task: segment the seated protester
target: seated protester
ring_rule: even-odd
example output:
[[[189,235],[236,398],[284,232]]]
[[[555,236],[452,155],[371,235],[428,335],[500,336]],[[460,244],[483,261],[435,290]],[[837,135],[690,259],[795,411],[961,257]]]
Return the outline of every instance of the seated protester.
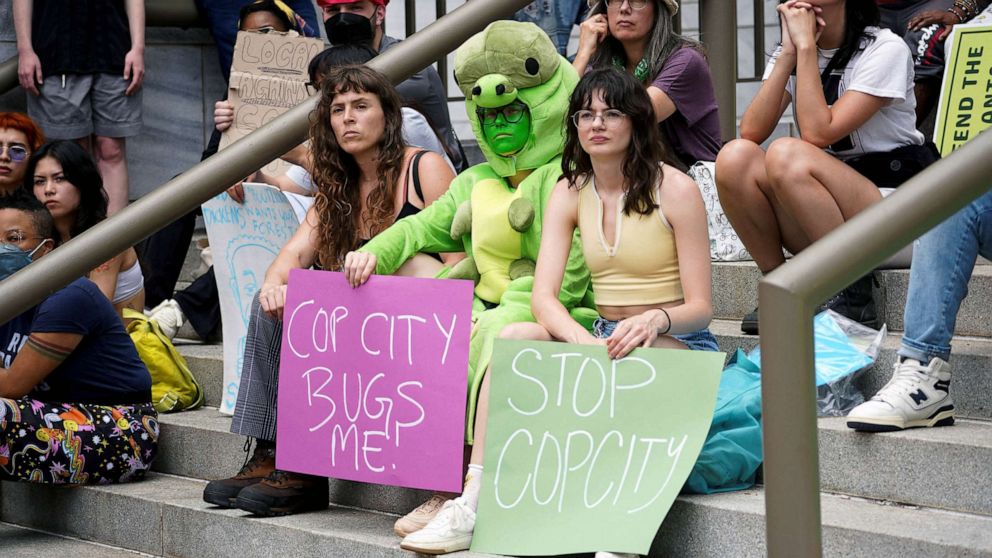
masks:
[[[28,166],[28,175],[32,184],[34,196],[44,204],[53,217],[61,245],[106,218],[108,199],[99,173],[91,157],[74,141],[58,140],[44,145],[34,154]],[[129,248],[90,272],[88,276],[112,303],[120,315],[125,307],[141,312],[144,306],[144,292],[142,271],[134,248]]]
[[[712,79],[703,46],[696,41],[680,36],[673,28],[673,19],[679,8],[677,0],[601,0],[591,7],[589,18],[581,24],[578,50],[573,65],[581,75],[590,68],[614,67],[626,70],[647,88],[654,108],[654,117],[662,129],[662,140],[668,142],[677,159],[673,163],[686,169],[699,161],[714,161],[722,143],[718,111]]]
[[[876,3],[850,0],[812,3],[790,0],[779,5],[783,41],[768,63],[762,85],[741,121],[741,137],[722,149],[717,159],[716,178],[720,200],[728,218],[762,273],[769,273],[784,262],[783,248],[796,254],[881,198],[880,187],[896,187],[937,159],[936,149],[916,130],[912,58],[904,42],[890,31],[878,28],[879,15]],[[823,305],[873,328],[878,320],[872,296],[872,280],[868,274]],[[770,136],[790,102],[795,102],[795,118],[802,137],[776,139],[765,152],[759,145]],[[758,332],[757,308],[745,317],[741,329],[750,335]]]
[[[208,340],[221,326],[221,314],[216,282],[212,266],[183,291],[174,292],[192,237],[198,208],[153,235],[146,242],[142,255],[145,265],[146,304],[151,307],[150,318],[158,323],[163,333],[171,339],[175,337],[182,325],[188,321],[201,339]],[[241,2],[240,11],[222,2],[210,2],[210,6],[201,6],[207,13],[213,33],[218,34],[217,19],[223,21],[227,10],[234,9],[237,16],[237,27],[232,25],[228,45],[218,44],[219,56],[229,64],[235,35],[234,30],[264,32],[269,30],[279,32],[295,31],[304,36],[320,36],[304,20],[280,0],[256,0],[249,3]],[[215,128],[201,159],[205,159],[218,151],[222,131],[230,127],[233,120],[233,107],[226,99],[215,103]],[[313,15],[312,6],[307,5],[309,12]]]
[[[385,34],[386,7],[390,0],[316,0],[316,4],[321,8],[325,30],[330,43],[335,46],[345,44],[365,44],[378,53],[384,53],[401,41]],[[404,102],[414,107],[426,117],[443,142],[457,172],[465,170],[469,164],[452,126],[448,109],[447,97],[443,82],[433,65],[429,65],[396,85],[396,90]]]
[[[44,142],[43,133],[30,117],[20,113],[12,112],[0,112],[0,196],[6,196],[21,188],[23,184],[28,161],[34,151],[38,149]]]
[[[347,66],[332,69],[323,83],[310,132],[310,138],[317,190],[315,203],[298,230],[270,267],[251,310],[241,381],[246,388],[239,391],[231,427],[232,432],[257,439],[253,455],[233,478],[210,482],[202,494],[206,502],[228,508],[239,508],[261,516],[282,515],[327,507],[328,503],[327,478],[275,470],[276,414],[282,315],[290,269],[314,267],[330,270],[340,270],[347,254],[400,218],[417,213],[445,192],[454,174],[439,155],[407,146],[401,139],[401,101],[387,78],[365,66]],[[441,262],[426,255],[415,255],[399,270],[398,275],[434,276],[441,268]]]
[[[155,411],[151,403],[151,378],[112,305],[92,282],[82,277],[48,297],[38,305],[0,326],[0,479],[50,484],[103,484],[133,481],[142,478],[156,456],[159,431]],[[52,218],[44,206],[25,191],[0,198],[0,281],[51,251],[55,233]]]
[[[966,23],[990,5],[990,0],[875,0],[880,10],[881,26],[889,29],[904,39],[913,55],[915,70],[915,89],[917,126],[921,125],[928,117],[937,104],[946,61],[944,49],[947,38],[954,24]]]
[[[960,306],[968,291],[968,284],[979,254],[986,258],[992,258],[992,191],[989,191],[923,236],[915,244],[904,316],[905,329],[892,379],[870,400],[853,409],[848,415],[847,425],[855,430],[876,432],[900,430],[908,428],[952,425],[954,421],[954,404],[949,392],[951,343]]]
[[[563,179],[555,186],[547,214],[533,288],[532,310],[539,323],[516,323],[502,330],[501,337],[605,345],[610,358],[621,359],[638,346],[717,351],[717,342],[707,328],[711,317],[711,271],[705,210],[699,190],[687,175],[662,161],[667,157],[651,119],[652,102],[638,82],[627,73],[608,68],[588,73],[578,84],[569,103],[570,118],[562,164]],[[473,449],[463,495],[447,503],[426,527],[405,537],[400,547],[433,555],[470,548],[481,482],[490,378],[486,373],[480,396]],[[577,227],[582,240],[582,251],[590,271],[600,317],[591,333],[571,317],[558,298],[573,235]]]
[[[200,337],[206,339],[219,324],[220,310],[215,278],[211,270],[186,289],[176,293],[175,298],[165,300],[152,310],[150,315],[162,328],[163,332],[171,338],[175,336],[182,324],[189,320]],[[311,197],[317,192],[310,173],[305,167],[311,167],[309,147],[305,143],[293,151],[301,165],[294,165],[282,176],[271,176],[260,170],[248,178],[248,182],[261,182],[276,186],[281,190]],[[330,47],[314,57],[309,66],[310,81],[317,89],[325,74],[335,67],[347,65],[362,65],[377,55],[366,45],[346,45]],[[436,134],[424,117],[415,110],[404,106],[402,110],[402,133],[404,141],[411,147],[419,147],[441,155],[449,167],[453,166]],[[233,124],[233,106],[227,113],[227,108],[221,107],[221,102],[230,106],[229,101],[220,101],[215,116],[215,127],[223,132]],[[238,184],[227,190],[234,201],[242,202],[244,198],[243,188]]]

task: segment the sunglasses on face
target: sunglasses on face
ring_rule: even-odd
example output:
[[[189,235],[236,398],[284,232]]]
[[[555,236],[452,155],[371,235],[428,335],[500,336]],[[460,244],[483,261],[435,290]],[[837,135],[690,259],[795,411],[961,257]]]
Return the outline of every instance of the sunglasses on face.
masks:
[[[0,146],[0,153],[1,155],[5,149],[8,155],[8,156],[13,162],[18,163],[23,162],[28,156],[28,150],[24,146],[18,145],[8,145],[4,146]]]

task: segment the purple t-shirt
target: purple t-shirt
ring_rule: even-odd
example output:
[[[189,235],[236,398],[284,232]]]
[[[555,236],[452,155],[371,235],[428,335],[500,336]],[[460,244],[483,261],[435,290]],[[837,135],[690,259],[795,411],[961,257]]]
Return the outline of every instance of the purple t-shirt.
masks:
[[[673,101],[677,111],[660,124],[680,160],[688,166],[698,161],[714,161],[722,143],[718,110],[711,74],[704,56],[695,48],[683,47],[670,56],[657,76],[650,85],[658,88]]]

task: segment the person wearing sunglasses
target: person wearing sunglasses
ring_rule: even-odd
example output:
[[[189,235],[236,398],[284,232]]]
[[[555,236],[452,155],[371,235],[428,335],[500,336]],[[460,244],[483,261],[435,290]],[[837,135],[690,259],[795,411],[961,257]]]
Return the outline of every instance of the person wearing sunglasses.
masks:
[[[20,113],[12,112],[0,112],[0,196],[7,196],[22,187],[27,167],[27,163],[33,152],[39,148],[44,142],[44,136],[41,130],[30,117]]]
[[[714,161],[722,143],[719,116],[712,79],[702,44],[677,34],[672,21],[680,8],[677,0],[590,0],[590,16],[580,26],[579,46],[573,64],[581,76],[591,68],[615,67],[631,74],[646,88],[653,105],[655,121],[659,123],[662,131],[661,141],[665,141],[677,159],[674,163],[684,170],[699,161]]]

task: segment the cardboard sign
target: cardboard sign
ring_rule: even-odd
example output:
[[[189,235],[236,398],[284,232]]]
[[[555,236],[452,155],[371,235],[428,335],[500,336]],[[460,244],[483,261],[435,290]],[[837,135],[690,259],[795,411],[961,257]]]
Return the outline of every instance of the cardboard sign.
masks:
[[[277,465],[280,469],[350,480],[443,491],[461,490],[464,423],[473,283],[464,281],[375,276],[357,290],[350,287],[341,273],[302,270],[291,270],[285,307],[279,384]]]
[[[309,80],[308,67],[310,60],[325,47],[320,39],[301,37],[294,32],[288,33],[269,32],[263,33],[240,31],[238,35],[233,54],[229,85],[228,99],[234,107],[234,121],[231,127],[222,134],[220,149],[224,148],[307,99],[309,95],[306,84]],[[270,175],[285,174],[288,164],[278,159],[263,168]]]
[[[224,192],[202,205],[203,216],[214,257],[214,268],[221,308],[224,344],[224,359],[223,392],[220,411],[232,415],[237,398],[252,298],[263,283],[266,271],[281,249],[300,226],[293,208],[282,192],[272,186],[245,183],[245,201],[239,205]]]
[[[621,360],[609,360],[604,347],[555,343],[499,340],[494,348],[482,492],[472,546],[472,551],[509,555],[549,555],[601,551],[647,554],[660,525],[692,469],[709,430],[725,354],[714,352],[640,348]]]
[[[986,24],[955,25],[945,47],[947,57],[935,128],[935,142],[942,156],[946,156],[992,126],[992,25]]]

